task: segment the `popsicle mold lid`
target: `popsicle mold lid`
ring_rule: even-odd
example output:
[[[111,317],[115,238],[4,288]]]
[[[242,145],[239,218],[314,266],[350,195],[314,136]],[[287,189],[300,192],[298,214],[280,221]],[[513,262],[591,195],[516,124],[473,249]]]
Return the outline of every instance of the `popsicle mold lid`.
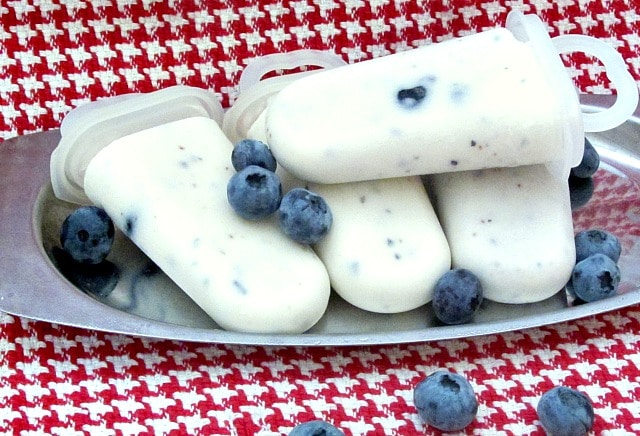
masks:
[[[572,167],[580,163],[583,152],[585,132],[599,132],[615,128],[626,121],[633,115],[638,103],[638,88],[622,57],[613,47],[594,37],[572,34],[551,38],[539,17],[535,15],[526,15],[516,11],[512,11],[507,15],[506,28],[511,31],[515,38],[525,43],[530,43],[542,67],[546,69],[551,84],[564,103],[564,113],[571,114],[567,119],[571,120],[564,125],[565,154],[547,165],[551,172],[558,177],[566,178]],[[597,113],[582,112],[577,91],[559,55],[570,52],[583,52],[598,59],[604,64],[607,76],[616,88],[617,94],[615,103],[609,108]]]
[[[51,156],[50,164],[51,182],[55,194],[59,199],[78,204],[86,204],[90,203],[84,192],[84,175],[89,162],[100,150],[119,138],[135,132],[180,119],[199,116],[213,119],[221,126],[224,112],[220,103],[213,92],[204,89],[181,85],[177,85],[149,93],[126,94],[92,102],[79,106],[68,113],[63,120],[60,127],[61,139]]]
[[[267,107],[269,99],[288,84],[301,77],[325,69],[343,66],[347,64],[342,58],[333,52],[309,49],[303,49],[290,52],[269,54],[255,59],[247,65],[240,77],[239,84],[239,95],[237,99],[225,114],[222,125],[224,134],[234,143],[246,138],[248,130]],[[284,70],[290,70],[308,66],[320,67],[320,69],[299,72],[265,78],[268,74]]]

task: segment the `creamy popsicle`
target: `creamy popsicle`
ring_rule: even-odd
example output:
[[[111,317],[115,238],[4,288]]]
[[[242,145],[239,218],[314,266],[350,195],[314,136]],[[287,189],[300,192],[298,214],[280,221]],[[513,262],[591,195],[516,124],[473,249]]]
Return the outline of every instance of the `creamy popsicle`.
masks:
[[[331,205],[334,218],[332,228],[328,235],[316,245],[315,249],[327,268],[333,289],[348,302],[362,309],[382,313],[395,313],[415,309],[431,300],[436,282],[450,267],[450,253],[447,241],[419,177],[404,177],[391,179],[326,185],[312,184],[310,188],[321,195]]]
[[[420,179],[414,176],[380,180],[327,185],[310,183],[309,189],[321,195],[330,205],[333,215],[333,225],[327,236],[314,247],[328,270],[332,287],[343,299],[359,308],[380,313],[394,313],[415,309],[431,300],[435,283],[450,267],[450,252],[445,237]],[[248,89],[248,94],[239,96],[239,108],[231,107],[223,123],[228,136],[240,136],[268,143],[265,121],[266,109],[255,111],[254,106],[267,108],[274,95],[288,83],[280,77],[275,85],[267,79],[257,85],[269,90],[269,99],[265,98],[265,93]],[[282,180],[285,191],[296,186],[306,186],[305,182],[294,177],[280,165],[277,170]],[[293,76],[289,82],[301,79]],[[255,97],[255,102],[248,101]]]
[[[485,298],[504,303],[530,303],[548,298],[563,288],[568,281],[575,263],[575,246],[568,183],[553,176],[543,164],[510,168],[501,168],[439,174],[428,177],[435,196],[436,209],[450,246],[453,267],[470,269],[479,279],[483,287]]]
[[[565,158],[566,148],[573,146],[567,135],[567,126],[581,128],[581,113],[573,87],[569,82],[570,94],[557,91],[530,44],[520,41],[507,29],[497,29],[321,72],[294,82],[281,91],[269,105],[266,115],[268,142],[279,163],[299,178],[318,183],[335,183],[496,167],[507,167],[548,162]],[[572,164],[578,164],[581,150],[570,151]]]
[[[97,153],[89,163],[84,179],[84,190],[90,200],[106,210],[118,227],[223,328],[243,332],[272,333],[302,333],[317,322],[326,309],[330,291],[329,279],[325,267],[310,247],[293,242],[278,230],[273,221],[251,222],[241,219],[229,206],[226,196],[226,185],[234,171],[230,163],[232,145],[214,120],[203,117],[193,117],[168,123],[119,138]]]

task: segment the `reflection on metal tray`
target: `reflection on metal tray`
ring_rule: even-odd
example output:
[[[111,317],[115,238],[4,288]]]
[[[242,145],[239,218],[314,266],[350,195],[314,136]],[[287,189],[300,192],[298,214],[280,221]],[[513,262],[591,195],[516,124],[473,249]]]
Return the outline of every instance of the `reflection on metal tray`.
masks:
[[[118,234],[110,258],[119,280],[110,281],[111,270],[105,272],[104,280],[97,283],[77,277],[65,278],[65,262],[59,255],[58,231],[63,220],[75,206],[56,199],[49,183],[49,156],[59,139],[59,131],[53,131],[17,137],[0,144],[0,174],[4,188],[0,193],[0,233],[2,237],[0,252],[0,310],[24,317],[89,329],[143,336],[200,342],[269,345],[358,345],[415,342],[465,337],[503,332],[579,318],[639,303],[640,289],[640,114],[638,110],[634,117],[623,125],[610,131],[588,136],[601,155],[602,164],[595,180],[595,195],[587,205],[577,210],[574,217],[576,230],[597,226],[611,230],[621,238],[624,248],[620,263],[623,279],[618,296],[598,302],[573,306],[568,304],[563,290],[543,302],[521,305],[508,305],[485,301],[472,323],[458,326],[439,325],[428,306],[400,314],[375,314],[355,308],[334,294],[324,317],[308,333],[297,335],[268,335],[237,333],[222,330],[196,305],[123,236]],[[596,111],[611,104],[610,96],[590,96],[582,98],[585,110]]]

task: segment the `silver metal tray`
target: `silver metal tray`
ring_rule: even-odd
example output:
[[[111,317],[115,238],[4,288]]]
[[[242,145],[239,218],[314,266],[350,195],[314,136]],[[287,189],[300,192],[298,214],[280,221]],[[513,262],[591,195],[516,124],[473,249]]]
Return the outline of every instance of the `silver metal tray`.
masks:
[[[59,140],[58,130],[11,138],[0,145],[0,310],[23,317],[82,328],[141,336],[213,343],[269,345],[362,345],[419,342],[492,334],[576,319],[640,303],[640,108],[629,121],[614,130],[588,136],[601,155],[602,164],[595,180],[595,193],[590,202],[576,211],[574,218],[576,230],[593,227],[606,228],[620,237],[624,248],[619,262],[623,278],[618,296],[597,302],[574,306],[563,290],[543,302],[521,305],[508,305],[485,301],[472,323],[458,326],[441,326],[432,314],[429,305],[401,314],[376,314],[357,309],[333,294],[326,315],[307,333],[296,335],[268,335],[237,333],[222,330],[122,235],[118,234],[110,260],[121,273],[114,291],[103,296],[76,287],[59,271],[65,267],[55,257],[59,227],[65,217],[75,206],[55,199],[49,181],[49,156]],[[586,111],[597,111],[613,103],[610,96],[586,96],[581,100]]]

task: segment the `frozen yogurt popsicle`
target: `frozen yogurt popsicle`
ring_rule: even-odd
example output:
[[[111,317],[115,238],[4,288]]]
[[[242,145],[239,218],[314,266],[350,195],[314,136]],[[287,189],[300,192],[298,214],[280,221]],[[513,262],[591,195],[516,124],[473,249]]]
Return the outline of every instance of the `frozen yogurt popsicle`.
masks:
[[[348,302],[362,309],[380,313],[395,313],[415,309],[431,300],[436,282],[450,267],[451,262],[448,244],[420,178],[416,176],[379,180],[326,185],[312,184],[311,189],[323,196],[331,206],[334,218],[332,228],[328,235],[315,246],[316,251],[325,264],[329,273],[333,289]]]
[[[517,40],[508,29],[496,29],[485,32],[322,72],[299,80],[291,84],[274,97],[267,111],[267,132],[270,146],[279,163],[299,178],[319,183],[334,183],[495,167],[505,167],[548,162],[564,154],[564,124],[581,122],[579,111],[565,111],[564,97],[555,91],[528,45]]]
[[[234,171],[230,161],[232,145],[214,120],[204,117],[192,117],[164,124],[117,139],[98,152],[89,163],[84,178],[84,190],[90,200],[106,210],[118,227],[223,328],[243,332],[270,333],[302,333],[316,323],[325,311],[330,293],[329,279],[325,267],[310,247],[295,243],[277,230],[277,224],[271,221],[249,222],[242,219],[230,208],[226,196],[226,185]]]
[[[389,179],[327,185],[310,183],[309,189],[322,195],[330,206],[334,217],[332,228],[328,235],[314,247],[327,268],[333,289],[347,301],[359,308],[380,313],[395,313],[414,309],[430,301],[436,281],[450,268],[450,255],[448,245],[420,178],[414,176]],[[278,78],[277,84],[268,79],[257,84],[258,90],[247,89],[248,93],[239,95],[239,107],[232,107],[223,123],[228,135],[268,141],[265,129],[265,112],[273,96],[288,83],[300,79],[294,76],[287,82],[285,77]],[[278,171],[286,188],[307,185],[304,181],[297,179],[279,166]],[[266,98],[262,88],[268,90],[270,98]],[[265,110],[255,110],[254,105]]]
[[[268,142],[278,161],[298,178],[319,183],[338,183],[363,180],[545,163],[562,180],[582,157],[584,131],[606,130],[620,124],[632,114],[639,100],[637,87],[622,58],[614,49],[603,42],[583,35],[565,35],[551,39],[539,18],[513,11],[508,15],[506,28],[500,28],[322,72],[296,81],[280,92],[269,105],[266,116]],[[576,90],[558,54],[570,51],[581,51],[600,59],[618,92],[617,102],[608,110],[595,114],[582,114]]]
[[[435,195],[436,209],[450,246],[453,267],[470,269],[481,281],[485,298],[504,303],[526,303],[535,302],[548,298],[563,288],[569,280],[575,261],[575,246],[568,183],[553,176],[544,164],[511,168],[501,168],[439,174],[430,176],[430,183]]]

